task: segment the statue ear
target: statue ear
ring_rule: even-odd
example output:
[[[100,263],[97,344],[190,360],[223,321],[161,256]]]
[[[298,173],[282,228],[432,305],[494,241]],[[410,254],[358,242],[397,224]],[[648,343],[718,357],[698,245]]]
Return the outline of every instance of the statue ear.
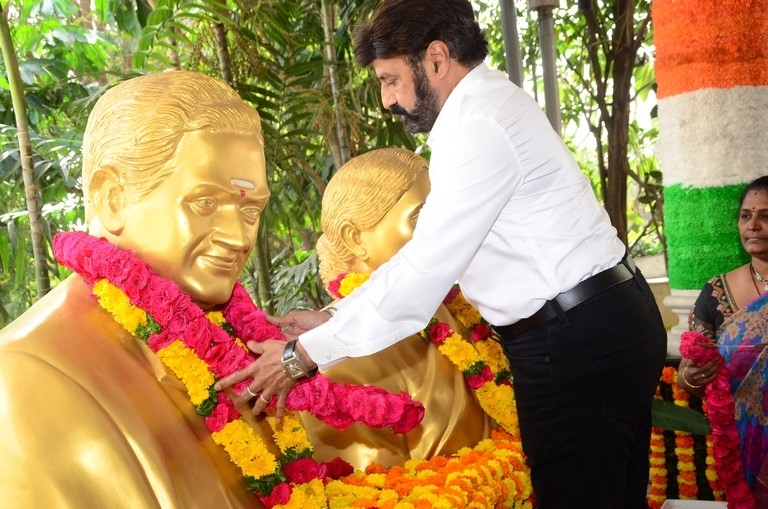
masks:
[[[358,227],[349,220],[344,219],[340,227],[340,235],[347,249],[357,258],[365,262],[369,257],[361,237]]]
[[[102,225],[112,234],[119,235],[125,224],[125,210],[128,203],[124,183],[113,166],[99,167],[91,175],[88,188],[89,197],[93,210],[93,214],[97,216]]]

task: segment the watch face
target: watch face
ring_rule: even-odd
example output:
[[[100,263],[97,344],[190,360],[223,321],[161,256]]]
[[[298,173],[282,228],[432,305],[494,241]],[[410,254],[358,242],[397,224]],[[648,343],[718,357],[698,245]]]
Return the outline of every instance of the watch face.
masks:
[[[306,373],[296,356],[282,361],[283,367],[287,374],[293,379],[301,377],[306,376]]]

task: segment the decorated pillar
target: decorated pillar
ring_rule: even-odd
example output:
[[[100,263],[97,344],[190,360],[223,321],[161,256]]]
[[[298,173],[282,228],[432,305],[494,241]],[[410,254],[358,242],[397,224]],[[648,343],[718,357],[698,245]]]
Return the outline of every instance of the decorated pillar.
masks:
[[[768,0],[654,0],[652,4],[659,125],[657,152],[664,183],[664,213],[668,252],[668,272],[671,294],[663,302],[681,318],[669,335],[669,356],[679,356],[679,336],[687,327],[687,315],[698,293],[709,278],[737,267],[749,260],[741,245],[736,225],[739,197],[744,185],[758,176],[768,174]]]

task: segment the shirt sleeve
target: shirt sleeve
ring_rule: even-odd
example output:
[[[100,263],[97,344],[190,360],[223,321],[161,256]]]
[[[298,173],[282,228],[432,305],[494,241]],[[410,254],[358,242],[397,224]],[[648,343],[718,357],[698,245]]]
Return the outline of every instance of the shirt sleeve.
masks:
[[[475,255],[521,179],[517,155],[511,143],[501,127],[484,118],[463,118],[459,134],[457,129],[434,146],[430,167],[431,191],[421,212],[412,239],[391,259],[376,270],[365,284],[339,303],[337,314],[326,323],[300,336],[299,341],[322,370],[347,357],[364,356],[379,351],[424,328],[445,296]],[[461,143],[456,142],[460,133]]]

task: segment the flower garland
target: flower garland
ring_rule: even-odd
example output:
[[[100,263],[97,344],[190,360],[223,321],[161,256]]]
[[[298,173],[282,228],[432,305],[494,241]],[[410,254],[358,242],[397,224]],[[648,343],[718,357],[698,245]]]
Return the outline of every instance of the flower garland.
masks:
[[[668,496],[689,500],[710,499],[709,489],[714,500],[724,500],[724,494],[715,470],[711,434],[703,437],[702,448],[697,449],[697,437],[687,432],[666,430],[656,427],[652,428],[650,451],[650,481],[648,501],[649,509],[659,509]],[[691,396],[678,384],[678,372],[675,366],[665,366],[655,393],[656,398],[669,400],[679,406],[690,407]],[[707,484],[697,474],[703,469]],[[669,483],[671,474],[675,476],[673,482]],[[667,453],[671,448],[675,448],[673,453]]]
[[[159,276],[133,252],[118,249],[104,239],[77,232],[59,233],[54,239],[54,251],[58,262],[82,276],[103,308],[109,312],[122,327],[149,346],[184,385],[197,413],[203,416],[215,442],[223,447],[243,473],[248,487],[256,492],[267,507],[283,504],[287,507],[304,507],[307,501],[325,497],[317,481],[349,474],[353,467],[339,459],[324,463],[313,461],[311,445],[295,414],[287,413],[283,426],[279,428],[270,420],[281,457],[276,459],[263,441],[243,419],[228,396],[212,389],[216,380],[249,365],[253,360],[240,337],[258,341],[282,337],[280,330],[266,322],[263,312],[255,307],[243,286],[236,284],[232,296],[221,312],[204,313],[175,283]],[[407,432],[423,419],[423,406],[404,393],[393,395],[379,388],[336,384],[321,375],[300,383],[289,396],[287,403],[290,410],[307,410],[328,424],[341,428],[360,422],[373,427],[389,426],[397,433]],[[398,410],[385,413],[369,411],[370,401]],[[234,386],[235,392],[241,393],[250,381],[245,380]]]
[[[407,460],[404,465],[387,469],[375,463],[363,472],[358,472],[337,480],[330,481],[326,487],[330,509],[371,508],[394,509],[435,508],[447,509],[464,508],[484,509],[496,507],[524,509],[533,509],[535,504],[528,469],[524,459],[519,439],[502,430],[493,431],[491,438],[483,440],[475,448],[463,448],[451,457],[436,456],[428,460]]]
[[[519,436],[519,427],[514,392],[511,382],[511,373],[500,343],[492,338],[490,328],[476,309],[467,302],[456,284],[449,292],[443,302],[449,310],[467,330],[473,343],[469,343],[446,323],[433,318],[421,333],[423,337],[436,345],[439,351],[449,359],[463,374],[468,384],[473,390],[482,408],[487,414],[512,435]],[[370,276],[363,274],[343,273],[328,284],[328,292],[336,298],[344,298],[367,280]]]
[[[516,408],[507,361],[499,343],[493,340],[490,329],[477,310],[468,303],[455,286],[443,302],[468,332],[474,343],[468,343],[447,324],[433,320],[422,333],[425,339],[432,341],[464,374],[468,384],[474,391],[484,411],[504,428],[493,431],[491,436],[473,448],[463,448],[454,456],[436,456],[427,460],[409,460],[402,466],[387,468],[375,463],[365,470],[327,483],[326,492],[332,509],[365,508],[405,509],[420,508],[439,508],[452,509],[458,507],[484,509],[490,507],[532,509],[535,503],[529,473],[520,442]],[[328,292],[337,299],[346,297],[367,280],[369,275],[344,272],[328,284]]]
[[[705,388],[706,414],[711,425],[715,463],[718,476],[723,485],[729,509],[754,509],[755,502],[746,480],[741,455],[741,446],[740,439],[735,423],[735,407],[730,388],[730,371],[723,360],[718,349],[714,348],[711,340],[698,331],[686,331],[681,336],[680,353],[700,365],[715,359],[719,359],[719,366],[716,376]]]
[[[678,471],[677,480],[680,499],[687,500],[696,500],[698,493],[698,489],[696,475],[696,467],[694,464],[694,440],[693,435],[689,432],[679,431],[675,431],[675,447],[674,451],[678,461],[677,469]],[[675,378],[670,384],[673,394],[673,404],[686,408],[690,408],[690,394],[680,387]],[[668,373],[676,375],[676,370],[672,367],[667,367]]]
[[[705,461],[706,465],[705,470],[705,475],[713,494],[715,500],[724,500],[725,492],[718,477],[717,478],[716,463],[714,457],[714,442],[711,434],[706,436],[706,456]]]

